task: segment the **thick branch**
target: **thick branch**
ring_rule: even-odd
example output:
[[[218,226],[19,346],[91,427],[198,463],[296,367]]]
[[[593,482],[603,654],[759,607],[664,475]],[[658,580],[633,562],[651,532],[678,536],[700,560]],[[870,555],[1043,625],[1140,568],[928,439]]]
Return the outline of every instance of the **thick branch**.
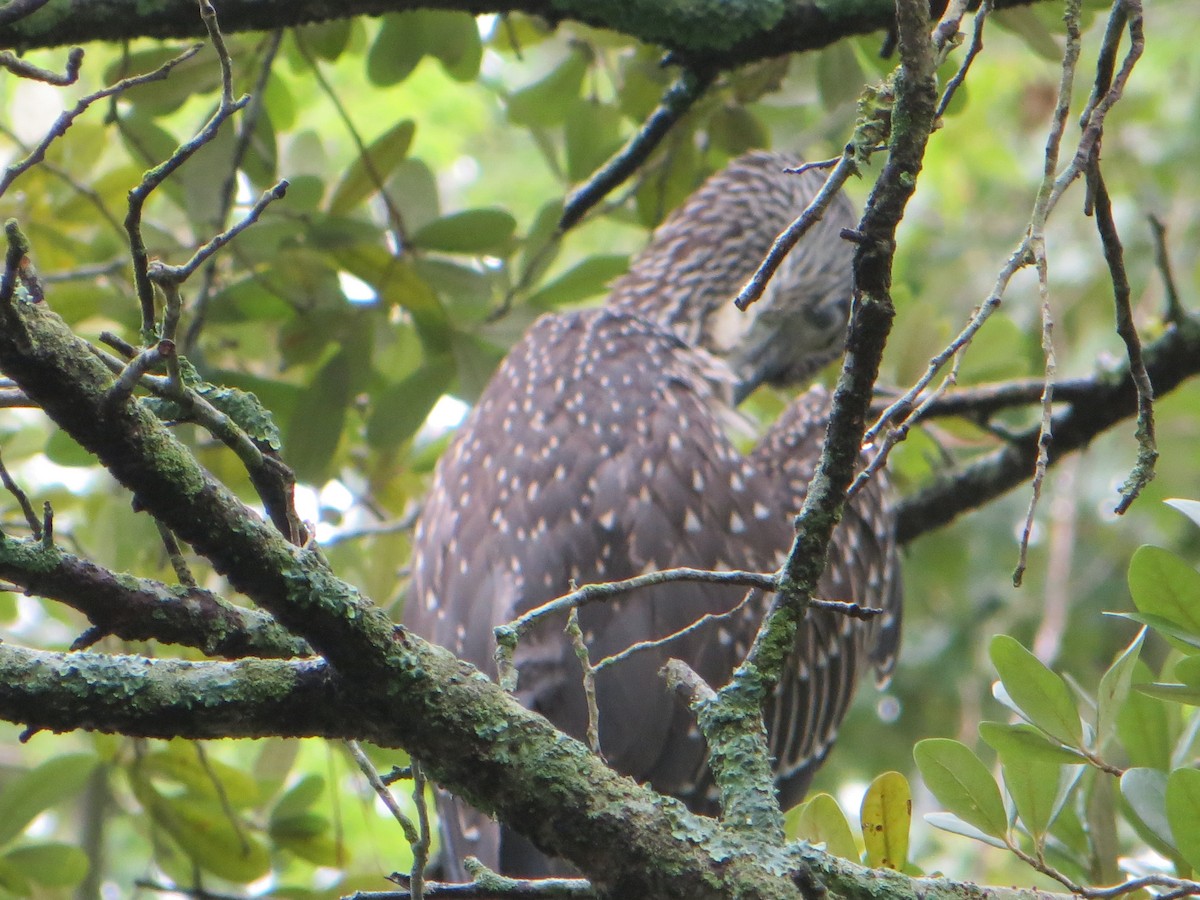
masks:
[[[206,590],[168,584],[116,573],[54,547],[47,548],[40,542],[0,537],[0,576],[33,594],[65,603],[86,615],[100,636],[111,634],[130,641],[151,640],[196,647],[209,655],[236,658],[245,656],[290,657],[312,654],[306,643],[287,632],[265,613],[235,607]]]
[[[1039,430],[1035,427],[1017,435],[1003,447],[955,473],[945,476],[898,504],[898,539],[904,543],[948,523],[961,514],[980,507],[1028,479],[1037,455]],[[1052,426],[1054,439],[1050,447],[1050,462],[1087,445],[1092,439],[1137,412],[1137,393],[1127,365],[1113,374],[1098,374],[1087,380],[1086,393],[1077,380],[1074,384],[1071,409],[1055,415]],[[1144,349],[1144,361],[1156,396],[1161,397],[1200,372],[1200,317],[1186,318]]]
[[[730,0],[720,3],[662,3],[657,0],[380,0],[358,0],[335,4],[320,0],[223,0],[220,6],[222,32],[260,31],[323,21],[421,8],[463,11],[473,14],[523,12],[554,22],[571,20],[620,32],[671,50],[678,62],[717,69],[732,68],[751,61],[827,46],[846,36],[872,33],[893,27],[895,7],[892,0],[865,0],[855,3],[827,3],[814,0]],[[0,45],[26,49],[100,40],[119,41],[139,37],[174,38],[204,36],[193,0],[160,0],[154,4],[120,0],[53,0],[37,13],[0,28]],[[1037,0],[1005,0],[996,7],[1024,5]]]

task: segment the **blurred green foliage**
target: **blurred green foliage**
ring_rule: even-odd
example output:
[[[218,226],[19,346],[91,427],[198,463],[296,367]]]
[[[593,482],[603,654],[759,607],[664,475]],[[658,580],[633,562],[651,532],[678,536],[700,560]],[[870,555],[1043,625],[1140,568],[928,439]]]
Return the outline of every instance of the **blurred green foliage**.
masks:
[[[561,242],[552,238],[564,195],[636,130],[674,78],[653,48],[583,26],[425,10],[295,29],[281,36],[228,35],[237,93],[262,87],[259,108],[234,120],[149,202],[145,233],[152,255],[177,265],[282,177],[288,194],[185,286],[184,351],[206,383],[254,393],[271,414],[302,485],[303,507],[336,570],[398,615],[405,591],[409,524],[445,438],[447,395],[470,404],[508,348],[540,312],[598,300],[652,227],[708,173],[742,151],[765,144],[830,158],[849,137],[859,88],[892,68],[878,57],[882,34],[723,75],[630,182]],[[905,549],[906,637],[897,677],[883,697],[865,688],[817,788],[848,796],[882,770],[907,770],[916,739],[961,737],[972,746],[922,744],[921,755],[973,772],[963,800],[928,784],[938,802],[985,836],[1003,833],[989,762],[998,756],[1021,823],[1033,840],[1081,827],[1047,791],[1062,763],[1051,751],[1079,745],[1078,695],[1037,659],[1096,686],[1130,636],[1101,611],[1130,609],[1125,572],[1136,547],[1151,542],[1194,563],[1200,538],[1159,501],[1197,492],[1200,386],[1191,384],[1159,402],[1160,475],[1123,519],[1110,514],[1134,453],[1131,425],[1104,436],[1052,472],[1038,513],[1024,588],[1010,586],[1027,494],[1021,491]],[[0,893],[96,897],[102,882],[127,892],[138,878],[184,884],[250,882],[278,897],[337,897],[410,863],[407,845],[338,747],[282,741],[163,744],[84,735],[17,742],[17,728],[0,725]],[[1005,13],[931,144],[918,192],[901,230],[894,285],[899,314],[884,366],[888,383],[909,385],[990,291],[998,269],[1024,232],[1037,187],[1063,36],[1057,5]],[[28,232],[51,306],[91,339],[107,328],[135,341],[139,322],[122,222],[128,189],[197,129],[216,104],[220,70],[210,47],[161,80],[89,110],[0,201]],[[1105,132],[1104,158],[1143,335],[1162,331],[1165,293],[1146,216],[1162,220],[1180,293],[1190,303],[1200,287],[1200,176],[1193,162],[1200,135],[1200,4],[1186,0],[1147,21],[1147,52]],[[32,412],[3,411],[0,450],[36,502],[52,502],[60,541],[109,568],[169,579],[171,568],[153,526],[88,458]],[[1101,249],[1077,185],[1050,222],[1050,278],[1060,376],[1084,375],[1122,358]],[[1196,797],[1196,774],[1174,758],[1191,712],[1139,689],[1098,729],[1118,734],[1132,765],[1123,796],[1168,798],[1139,817],[1142,840],[1196,866],[1194,842],[1165,840],[1161,822],[1190,821],[1172,797]],[[90,46],[79,84],[59,89],[0,74],[0,152],[17,160],[40,140],[61,108],[116,78],[154,68],[179,49],[143,40],[127,48]],[[1037,285],[1025,273],[963,361],[960,385],[1041,375]],[[931,474],[994,448],[995,438],[968,422],[938,421],[899,447],[891,461],[899,491],[915,491]],[[5,640],[62,650],[87,626],[72,610],[25,596],[0,594],[0,624]],[[976,845],[916,828],[904,855],[924,867],[986,880],[1014,878],[1005,853],[978,860]],[[1168,631],[1171,644],[1152,638],[1118,678],[1141,685],[1172,665],[1185,687],[1200,683],[1185,639]],[[241,465],[225,447],[184,426],[204,464],[253,504],[257,499]],[[1008,715],[992,696],[989,649],[1010,698],[1042,736],[1018,728],[975,735],[978,720]],[[824,800],[802,811],[833,847],[853,843]],[[1087,33],[1074,110],[1086,98],[1102,20]],[[784,398],[766,389],[748,401],[748,414],[768,419]],[[105,650],[191,655],[176,648],[129,646],[108,639]],[[1133,585],[1140,614],[1165,616],[1143,590]],[[2,527],[18,534],[25,527],[11,502]],[[221,591],[222,581],[193,559],[200,582]],[[402,762],[402,753],[376,752],[380,767]],[[873,173],[849,188],[860,203]],[[29,54],[53,69],[61,53]],[[917,789],[917,809],[931,809],[931,795]],[[1044,706],[1020,693],[1036,682]]]

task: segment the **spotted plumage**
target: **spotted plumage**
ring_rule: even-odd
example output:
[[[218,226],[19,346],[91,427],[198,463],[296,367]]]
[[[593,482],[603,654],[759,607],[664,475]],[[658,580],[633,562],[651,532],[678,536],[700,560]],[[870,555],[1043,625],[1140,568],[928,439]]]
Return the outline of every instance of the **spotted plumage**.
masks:
[[[617,579],[672,566],[772,570],[791,541],[791,517],[803,499],[823,432],[827,396],[817,388],[795,400],[749,455],[740,454],[728,434],[739,422],[732,403],[762,382],[803,379],[840,350],[850,293],[849,250],[836,234],[854,221],[848,204],[840,199],[772,281],[768,293],[749,315],[728,313],[729,301],[784,226],[802,210],[821,182],[817,175],[785,176],[786,156],[758,153],[742,158],[708,181],[658,229],[651,243],[615,285],[607,307],[543,316],[510,352],[440,463],[416,534],[412,592],[405,623],[494,675],[492,628],[580,584]],[[824,613],[811,615],[798,636],[795,658],[766,713],[781,796],[787,804],[799,799],[836,735],[861,669],[871,663],[882,677],[890,671],[899,627],[899,590],[891,522],[879,483],[858,497],[833,538],[822,596],[888,606],[888,621],[869,624]],[[723,685],[752,638],[764,605],[759,599],[732,616],[598,673],[597,692],[602,750],[612,766],[703,811],[714,811],[703,746],[689,714],[664,688],[658,670],[669,655],[684,659],[714,686]],[[580,610],[581,627],[593,661],[685,627],[705,614],[736,608],[743,591],[715,585],[669,584]],[[573,736],[584,736],[587,714],[578,662],[557,621],[547,622],[522,639],[517,651],[518,698]],[[543,861],[516,837],[448,798],[439,806],[451,857],[472,854],[513,875],[544,872]]]

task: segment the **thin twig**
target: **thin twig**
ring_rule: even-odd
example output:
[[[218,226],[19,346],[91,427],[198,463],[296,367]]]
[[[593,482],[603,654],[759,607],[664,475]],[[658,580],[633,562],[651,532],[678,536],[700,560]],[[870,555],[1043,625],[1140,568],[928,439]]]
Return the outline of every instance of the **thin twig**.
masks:
[[[237,136],[220,196],[220,209],[216,219],[216,228],[226,227],[237,196],[237,175],[252,144],[256,129],[265,108],[264,104],[268,80],[284,34],[284,29],[277,29],[268,36],[256,79],[250,93],[251,99],[240,122]],[[216,258],[211,258],[205,268],[200,287],[192,304],[191,319],[183,343],[183,351],[186,355],[192,351],[203,329],[217,276]]]
[[[1166,240],[1166,227],[1162,220],[1152,214],[1149,219],[1155,250],[1155,263],[1162,279],[1166,300],[1164,318],[1169,323],[1178,324],[1184,320],[1187,315],[1180,298],[1172,271]]]
[[[83,48],[75,47],[69,53],[64,73],[60,74],[34,65],[7,50],[0,52],[0,67],[20,77],[50,84],[56,86],[68,86],[76,83],[84,56]]]
[[[942,118],[954,96],[963,83],[976,57],[983,47],[983,32],[985,21],[993,6],[993,0],[983,0],[974,18],[973,32],[971,41],[963,60],[955,74],[946,84],[937,108],[935,121]]]
[[[179,544],[173,533],[162,523],[156,519],[155,523],[175,574],[180,584],[190,588],[197,588],[198,584],[191,572],[184,558]]]
[[[690,568],[676,568],[644,574],[616,582],[584,585],[525,613],[513,621],[494,629],[497,644],[496,657],[500,684],[508,691],[516,688],[516,671],[512,661],[518,640],[544,618],[568,612],[572,609],[620,596],[645,587],[674,582],[699,582],[758,588],[769,591],[777,589],[775,575],[742,571],[717,572]]]
[[[265,191],[241,220],[212,238],[200,247],[186,263],[176,266],[167,265],[157,261],[151,264],[150,279],[159,284],[168,279],[178,284],[187,279],[196,269],[239,234],[259,219],[267,207],[273,202],[284,197],[289,184],[286,180],[280,180],[271,188]]]
[[[404,832],[405,838],[410,844],[416,844],[420,839],[420,833],[417,827],[401,808],[389,788],[383,781],[375,767],[358,742],[354,740],[345,740],[344,743],[352,758],[372,788]]]
[[[42,537],[42,525],[28,497],[11,476],[0,458],[0,482],[9,493],[13,495],[21,509],[26,522],[34,538],[40,541]]]
[[[599,736],[599,716],[596,698],[595,679],[596,668],[591,664],[589,651],[579,624],[578,608],[574,607],[570,610],[565,630],[582,670],[583,685],[588,717],[586,732],[587,745],[595,754],[601,755]]]
[[[222,97],[217,109],[201,129],[188,141],[180,145],[169,158],[146,172],[140,183],[129,192],[128,210],[124,222],[131,252],[136,290],[142,313],[142,332],[145,340],[149,340],[155,329],[155,301],[153,284],[149,275],[150,261],[141,228],[144,207],[151,194],[201,148],[213,140],[222,124],[250,102],[250,97],[244,96],[235,101],[232,96],[232,64],[218,25],[215,11],[207,0],[199,0],[201,15],[218,58],[222,74]]]
[[[1133,317],[1130,286],[1125,266],[1123,248],[1113,215],[1110,197],[1096,155],[1088,172],[1089,193],[1113,288],[1117,333],[1125,344],[1129,367],[1137,393],[1137,415],[1135,433],[1138,449],[1135,464],[1120,489],[1121,498],[1114,510],[1119,516],[1125,512],[1155,474],[1155,465],[1159,455],[1155,438],[1154,393],[1145,365],[1141,342]]]
[[[739,292],[734,301],[735,307],[744,311],[762,296],[769,282],[788,254],[808,230],[820,220],[834,197],[851,175],[859,174],[856,149],[853,144],[847,144],[842,156],[835,165],[821,188],[802,212],[775,240],[763,261]]]
[[[69,110],[63,112],[40,142],[22,159],[7,167],[0,177],[0,197],[4,194],[17,177],[43,161],[47,149],[58,138],[63,136],[78,116],[99,100],[110,97],[115,97],[133,87],[165,79],[175,67],[192,57],[201,49],[202,45],[196,44],[151,72],[123,79],[110,86],[83,97]]]

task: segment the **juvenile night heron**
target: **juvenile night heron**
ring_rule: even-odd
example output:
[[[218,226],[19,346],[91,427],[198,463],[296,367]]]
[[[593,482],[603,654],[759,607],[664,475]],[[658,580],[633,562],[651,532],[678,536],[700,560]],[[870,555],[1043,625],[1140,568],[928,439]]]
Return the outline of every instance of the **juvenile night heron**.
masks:
[[[851,292],[851,250],[838,231],[856,223],[848,201],[839,198],[777,273],[762,300],[741,314],[729,302],[780,232],[810,201],[823,180],[816,173],[785,174],[796,159],[763,151],[742,157],[710,179],[661,225],[602,308],[542,316],[511,351],[440,462],[416,535],[407,625],[493,674],[493,628],[579,584],[617,580],[672,566],[774,570],[792,539],[791,514],[799,509],[824,435],[827,394],[815,388],[794,401],[747,457],[737,450],[726,432],[738,418],[732,406],[762,382],[799,382],[835,356],[842,347]],[[794,661],[765,713],[782,803],[798,802],[834,740],[861,671],[871,665],[882,680],[890,673],[899,633],[900,591],[890,513],[877,482],[858,495],[834,535],[820,596],[885,607],[887,614],[869,622],[812,611],[797,638]],[[725,683],[755,634],[763,606],[751,603],[742,611],[598,673],[596,689],[601,747],[611,766],[706,813],[714,811],[704,747],[688,711],[668,693],[657,671],[670,656],[682,659],[715,687]],[[592,661],[682,629],[706,613],[731,611],[743,597],[740,588],[676,582],[580,609],[581,625]],[[522,639],[516,654],[519,699],[573,736],[583,737],[588,721],[580,668],[560,621],[547,622]],[[541,874],[545,863],[524,840],[447,797],[439,806],[448,854],[454,861],[469,853],[508,874]]]

